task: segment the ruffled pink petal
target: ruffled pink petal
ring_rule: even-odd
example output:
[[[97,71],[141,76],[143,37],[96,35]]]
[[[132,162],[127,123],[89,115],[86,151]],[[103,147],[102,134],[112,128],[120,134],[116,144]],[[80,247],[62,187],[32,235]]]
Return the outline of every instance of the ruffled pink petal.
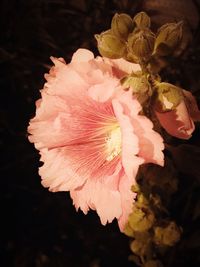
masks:
[[[192,119],[192,120],[196,121],[200,121],[200,111],[199,109],[196,101],[195,98],[189,91],[183,90],[183,93],[185,97],[185,100],[188,111]]]
[[[88,91],[89,96],[96,101],[101,102],[105,102],[107,101],[115,95],[119,90],[119,81],[116,79],[111,78],[107,78],[105,81],[100,84],[96,84],[90,87]]]
[[[50,150],[46,149],[42,149],[40,153],[41,155],[41,161],[44,162],[43,166],[39,168],[39,173],[42,179],[42,185],[49,188],[49,190],[54,192],[57,191],[67,191],[72,190],[78,187],[83,185],[87,178],[88,178],[87,175],[79,175],[78,172],[72,170],[71,161],[68,156],[66,149],[62,148],[61,149],[57,148],[58,149],[52,149]]]
[[[130,118],[131,126],[134,132],[138,139],[138,151],[137,153],[139,157],[143,159],[145,163],[153,163],[158,164],[162,166],[164,165],[164,155],[162,151],[164,148],[163,140],[161,136],[156,132],[153,129],[153,124],[147,117],[137,114],[141,111],[141,106],[137,100],[131,97],[131,92],[127,92],[120,96],[120,102],[128,117]]]
[[[122,58],[120,59],[113,59],[103,58],[104,62],[111,65],[113,68],[113,73],[115,77],[121,78],[126,75],[135,72],[141,71],[141,68],[139,64],[135,64],[127,61]]]
[[[106,176],[99,180],[91,178],[87,180],[87,182],[81,187],[71,191],[70,194],[73,200],[73,204],[75,205],[76,209],[80,209],[86,214],[90,208],[97,211],[97,213],[99,216],[102,224],[104,225],[108,222],[112,222],[113,218],[118,218],[122,215],[121,202],[121,196],[118,190],[118,183],[120,176],[120,172],[121,168],[119,164],[112,176]]]
[[[112,102],[113,107],[115,115],[119,123],[122,135],[122,152],[121,156],[122,164],[124,168],[126,175],[131,179],[133,184],[139,167],[144,161],[143,159],[137,156],[137,155],[139,151],[139,143],[138,138],[134,133],[133,127],[129,118],[124,112],[123,108],[119,101],[115,98]]]
[[[71,62],[79,62],[77,63],[87,62],[94,59],[94,54],[90,51],[86,49],[81,48],[79,49],[73,54]]]
[[[187,108],[184,101],[182,101],[177,107],[176,109],[168,112],[160,113],[159,112],[155,112],[157,117],[158,117],[159,121],[162,126],[169,134],[178,138],[185,139],[189,139],[191,136],[195,128],[194,124],[192,120],[189,115]]]
[[[71,125],[73,124],[71,120],[72,112],[70,108],[68,103],[62,98],[55,96],[47,95],[44,91],[42,94],[42,99],[39,104],[38,108],[36,112],[36,117],[31,120],[28,128],[28,132],[32,135],[29,135],[29,141],[35,143],[40,143],[41,147],[39,148],[46,147],[50,148],[58,146],[63,146],[66,142],[68,136],[68,140],[73,137],[68,135],[71,133],[68,131]],[[38,144],[37,147],[38,148]]]
[[[125,175],[121,177],[119,185],[119,189],[121,197],[122,209],[122,214],[118,220],[118,224],[121,231],[123,232],[124,228],[128,221],[128,218],[132,211],[133,206],[135,197],[136,197],[136,193],[135,193],[131,191],[132,181]]]
[[[68,65],[65,64],[59,60],[55,58],[51,57],[52,60],[55,65],[53,68],[54,75],[48,74],[45,75],[46,80],[47,78],[47,83],[45,83],[44,88],[42,91],[44,91],[48,94],[54,95],[61,96],[64,98],[75,93],[79,94],[83,94],[84,92],[88,87],[88,85],[86,81],[82,78],[80,74]]]
[[[164,156],[163,152],[164,148],[163,138],[158,133],[153,130],[153,124],[149,119],[144,116],[139,115],[136,119],[132,119],[132,122],[134,126],[135,131],[139,137],[139,143],[140,147],[139,156],[143,158],[145,161],[145,163],[152,163],[157,164],[161,166],[164,166]]]

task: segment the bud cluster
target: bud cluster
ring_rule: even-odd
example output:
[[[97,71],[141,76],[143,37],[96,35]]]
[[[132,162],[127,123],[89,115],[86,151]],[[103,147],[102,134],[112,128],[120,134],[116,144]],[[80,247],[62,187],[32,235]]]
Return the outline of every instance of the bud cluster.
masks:
[[[167,157],[166,163],[164,168],[154,165],[143,165],[137,178],[138,184],[132,187],[132,189],[137,195],[136,202],[134,203],[133,212],[130,214],[128,222],[125,229],[125,234],[132,238],[130,246],[131,249],[134,254],[132,258],[138,265],[147,266],[163,267],[162,263],[156,259],[157,254],[159,254],[160,250],[167,250],[172,246],[173,246],[180,240],[181,230],[174,221],[170,221],[168,214],[169,214],[168,209],[170,203],[171,195],[177,190],[177,182],[176,171],[171,161]]]
[[[150,28],[151,24],[150,17],[144,12],[139,12],[133,19],[128,15],[123,13],[121,14],[115,14],[112,20],[111,24],[111,28],[109,30],[96,35],[95,36],[97,40],[98,48],[101,55],[112,59],[123,58],[131,62],[138,63],[145,63],[149,62],[152,57],[165,56],[173,54],[175,50],[180,46],[182,38],[182,28],[183,24],[182,22],[176,23],[169,23],[162,26],[156,33],[152,32]]]

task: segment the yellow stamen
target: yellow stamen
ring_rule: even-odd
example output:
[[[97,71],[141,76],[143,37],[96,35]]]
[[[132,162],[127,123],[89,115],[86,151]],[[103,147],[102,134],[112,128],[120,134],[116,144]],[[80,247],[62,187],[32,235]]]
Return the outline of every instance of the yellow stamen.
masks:
[[[106,160],[109,161],[113,160],[114,158],[120,154],[121,150],[121,131],[120,127],[118,123],[116,123],[109,127],[108,134],[105,141],[106,141],[106,153],[107,155]]]

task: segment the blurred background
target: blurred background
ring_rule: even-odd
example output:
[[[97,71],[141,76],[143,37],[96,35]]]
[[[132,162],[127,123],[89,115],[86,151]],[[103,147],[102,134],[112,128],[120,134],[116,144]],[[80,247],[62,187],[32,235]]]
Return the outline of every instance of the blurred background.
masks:
[[[154,30],[166,22],[183,20],[187,21],[186,42],[185,49],[179,57],[173,59],[162,74],[164,79],[192,91],[200,105],[200,29],[199,25],[200,7],[200,1],[174,0],[61,0],[0,0],[0,131],[1,171],[0,188],[1,202],[0,219],[1,223],[0,250],[1,257],[0,266],[5,267],[63,267],[122,267],[136,266],[127,259],[130,254],[128,238],[120,233],[116,222],[106,226],[102,226],[97,215],[91,211],[86,217],[80,212],[76,213],[68,192],[50,193],[41,186],[38,174],[39,160],[38,152],[34,148],[27,140],[27,128],[29,120],[34,116],[35,108],[35,102],[40,96],[39,91],[44,85],[44,74],[51,67],[50,56],[63,57],[68,62],[77,48],[82,47],[90,49],[97,55],[96,42],[93,35],[110,27],[111,18],[116,12],[120,13],[124,12],[133,16],[139,11],[144,10],[152,17]],[[193,222],[188,218],[187,225],[194,231],[188,231],[185,238],[186,242],[192,244],[191,248],[185,248],[178,255],[180,266],[200,267],[200,239],[199,220]],[[199,142],[199,130],[189,142],[195,144]]]

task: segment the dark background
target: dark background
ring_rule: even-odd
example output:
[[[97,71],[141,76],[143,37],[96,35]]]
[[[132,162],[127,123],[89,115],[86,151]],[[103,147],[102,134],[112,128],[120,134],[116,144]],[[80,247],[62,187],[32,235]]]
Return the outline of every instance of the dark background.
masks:
[[[167,20],[174,20],[173,9],[178,14],[178,18],[186,17],[191,29],[190,43],[186,51],[178,58],[171,61],[171,65],[163,73],[163,77],[169,81],[191,90],[199,102],[200,70],[200,50],[199,1],[180,0],[176,1],[157,1],[123,0],[119,1],[93,0],[26,0],[0,0],[0,118],[0,145],[1,165],[0,174],[1,214],[0,218],[1,224],[1,255],[0,266],[29,267],[29,266],[42,267],[50,266],[55,267],[109,267],[114,266],[118,267],[135,266],[127,260],[130,253],[128,238],[120,233],[116,222],[106,226],[101,226],[98,216],[91,211],[86,217],[80,212],[76,213],[69,196],[68,192],[50,193],[41,186],[38,174],[39,158],[38,152],[34,148],[27,140],[27,127],[29,119],[34,116],[35,108],[35,100],[40,97],[39,90],[43,87],[44,81],[43,75],[51,65],[49,56],[64,57],[68,62],[77,48],[82,47],[88,48],[97,54],[96,45],[93,35],[109,28],[111,19],[115,12],[125,12],[133,16],[138,11],[144,9],[155,18],[154,28],[158,26],[161,21],[158,15]],[[198,259],[190,255],[184,259],[188,266],[200,266]],[[197,242],[194,255],[199,251],[199,242]],[[175,2],[175,8],[169,5]],[[159,2],[160,6],[154,2]]]

